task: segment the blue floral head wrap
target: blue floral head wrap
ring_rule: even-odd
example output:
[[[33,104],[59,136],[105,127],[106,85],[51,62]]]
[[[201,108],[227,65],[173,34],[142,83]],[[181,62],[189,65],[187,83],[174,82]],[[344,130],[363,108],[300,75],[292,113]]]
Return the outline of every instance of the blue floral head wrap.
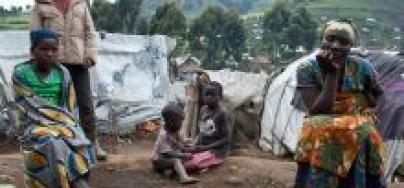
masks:
[[[58,40],[59,35],[54,31],[48,28],[40,28],[42,29],[38,29],[30,31],[30,35],[31,47],[35,47],[38,43],[45,39],[53,39]]]

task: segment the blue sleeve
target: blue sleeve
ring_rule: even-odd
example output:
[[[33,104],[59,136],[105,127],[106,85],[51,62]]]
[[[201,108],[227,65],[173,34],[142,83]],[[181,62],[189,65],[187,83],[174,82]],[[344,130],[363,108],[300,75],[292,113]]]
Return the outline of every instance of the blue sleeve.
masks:
[[[381,86],[379,82],[379,76],[376,70],[371,65],[367,60],[364,60],[361,64],[361,72],[363,80],[364,88],[365,91],[372,93],[372,94],[377,96],[378,95],[382,92]]]
[[[319,74],[320,74],[319,69],[315,60],[308,60],[301,62],[301,63],[298,67],[296,72],[297,76],[297,87],[317,87],[320,85]]]

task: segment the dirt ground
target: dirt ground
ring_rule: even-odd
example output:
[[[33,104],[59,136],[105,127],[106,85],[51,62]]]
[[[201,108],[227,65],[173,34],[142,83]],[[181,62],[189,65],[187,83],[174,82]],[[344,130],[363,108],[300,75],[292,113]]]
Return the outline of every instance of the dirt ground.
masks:
[[[169,179],[153,172],[150,160],[151,151],[153,147],[153,140],[149,139],[144,139],[132,141],[128,140],[115,142],[113,147],[104,145],[106,149],[110,152],[109,159],[105,162],[99,162],[92,171],[90,182],[91,187],[100,188],[147,188],[151,187],[172,188],[178,187],[201,188],[227,188],[234,187],[257,188],[277,188],[292,187],[296,169],[296,165],[288,159],[275,159],[272,155],[262,152],[254,146],[250,145],[246,145],[232,152],[223,165],[203,174],[194,174],[195,177],[202,179],[200,183],[185,186],[181,185],[174,179]],[[0,188],[5,184],[13,184],[17,187],[23,187],[22,160],[17,143],[6,146],[0,146]]]
[[[274,160],[274,157],[267,153],[262,153],[255,146],[247,145],[239,149],[235,150],[223,165],[203,174],[194,174],[195,177],[201,179],[201,183],[185,186],[192,188],[211,188],[218,187],[222,188],[235,187],[262,188],[272,187],[276,188],[291,187],[293,184],[293,180],[296,167],[293,162],[282,160]],[[110,154],[107,162],[99,162],[91,172],[90,183],[91,187],[102,188],[137,188],[160,187],[164,188],[179,187],[185,187],[179,183],[174,179],[169,179],[153,172],[150,160],[151,152],[154,142],[152,139],[144,139],[131,141],[128,139],[115,142],[108,147],[104,138],[103,144]],[[24,187],[22,171],[22,159],[19,153],[19,147],[17,143],[0,147],[0,186],[6,184],[13,184],[17,187]]]

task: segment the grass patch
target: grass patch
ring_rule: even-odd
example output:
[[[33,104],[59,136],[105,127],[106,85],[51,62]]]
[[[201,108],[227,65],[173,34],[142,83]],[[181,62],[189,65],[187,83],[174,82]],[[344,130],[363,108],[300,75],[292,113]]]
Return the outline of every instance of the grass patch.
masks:
[[[29,25],[29,19],[28,15],[20,15],[18,16],[13,16],[1,17],[0,20],[0,30],[4,30],[21,29],[28,29]]]

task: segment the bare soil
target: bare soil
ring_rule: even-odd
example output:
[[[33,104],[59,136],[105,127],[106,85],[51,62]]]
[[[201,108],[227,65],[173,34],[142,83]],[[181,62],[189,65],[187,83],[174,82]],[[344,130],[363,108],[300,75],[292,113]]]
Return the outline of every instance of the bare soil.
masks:
[[[202,181],[192,185],[180,185],[175,178],[168,178],[153,172],[150,160],[151,152],[153,147],[154,141],[149,138],[138,140],[121,140],[112,144],[107,145],[105,137],[103,140],[104,146],[109,152],[108,160],[104,162],[99,162],[94,168],[91,173],[90,182],[90,186],[94,188],[147,188],[151,187],[172,188],[180,187],[199,188],[230,188],[234,187],[249,188],[282,188],[293,187],[293,182],[296,169],[296,165],[288,158],[277,158],[267,153],[262,152],[253,145],[246,144],[233,151],[231,155],[226,160],[224,164],[203,174],[192,174]],[[22,159],[19,150],[19,146],[17,142],[12,144],[0,146],[0,188],[6,184],[12,184],[19,188],[24,186],[22,168]],[[395,188],[404,187],[404,183],[389,186]]]
[[[107,139],[103,139],[104,147],[110,154],[107,161],[98,163],[91,172],[90,183],[91,187],[102,188],[137,188],[160,187],[164,188],[179,187],[202,188],[213,188],[218,187],[222,188],[239,187],[253,188],[268,187],[280,188],[287,187],[292,187],[294,175],[296,167],[293,162],[286,160],[277,160],[270,154],[261,152],[256,147],[249,145],[242,146],[242,148],[234,151],[224,164],[203,174],[194,174],[192,175],[202,180],[198,184],[184,186],[179,184],[175,178],[169,178],[153,172],[150,160],[152,149],[154,144],[152,139],[133,140],[121,140],[108,147],[106,143]],[[0,146],[0,184],[13,184],[17,187],[24,187],[22,168],[23,161],[19,152],[19,147],[18,142],[6,145]]]

